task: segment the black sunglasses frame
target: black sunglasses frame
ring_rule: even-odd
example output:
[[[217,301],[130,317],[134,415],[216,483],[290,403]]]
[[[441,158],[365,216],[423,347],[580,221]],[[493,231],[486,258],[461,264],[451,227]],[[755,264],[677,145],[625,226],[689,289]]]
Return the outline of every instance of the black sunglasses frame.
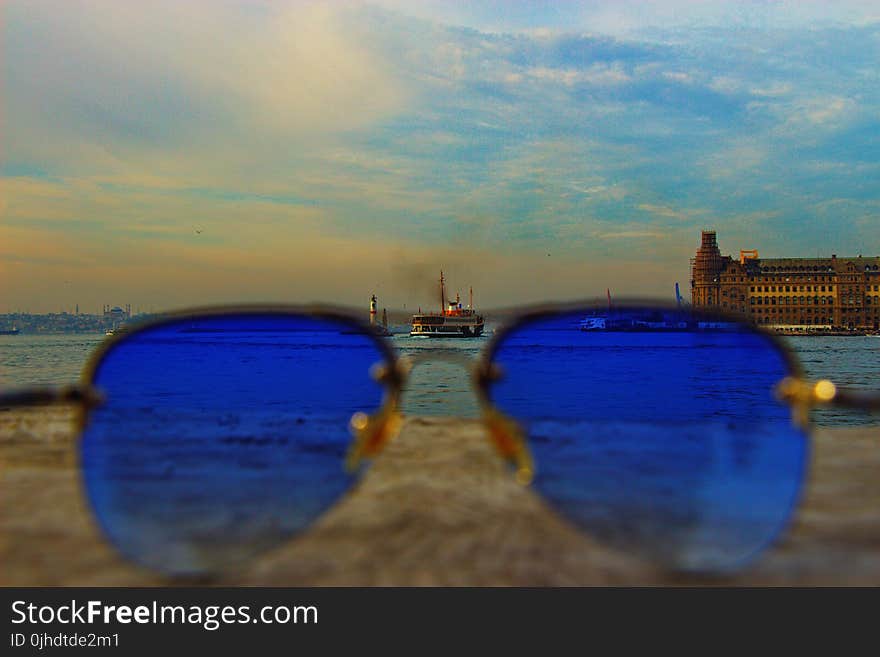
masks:
[[[358,316],[361,311],[351,308],[320,305],[248,304],[197,308],[175,311],[130,324],[100,344],[87,360],[79,384],[60,388],[44,388],[0,393],[0,408],[69,404],[78,406],[76,421],[79,434],[86,427],[90,409],[103,403],[103,392],[94,385],[95,375],[103,359],[137,333],[172,322],[247,314],[300,316],[335,322],[372,339],[384,359],[373,368],[372,375],[385,389],[381,407],[372,415],[356,413],[351,422],[354,437],[346,463],[348,470],[355,470],[363,460],[377,455],[396,434],[401,424],[400,400],[407,376],[415,361],[399,355],[388,340]],[[763,336],[784,358],[789,374],[776,388],[777,397],[791,406],[793,421],[801,426],[807,440],[811,442],[809,410],[822,405],[874,411],[880,410],[880,393],[867,393],[837,388],[831,381],[808,382],[795,352],[780,336],[761,327],[744,322],[738,315],[647,299],[626,299],[615,303],[611,311],[650,310],[686,313],[697,320],[733,323]],[[516,421],[497,410],[490,399],[491,384],[504,374],[492,360],[505,339],[524,325],[559,315],[609,310],[605,300],[594,300],[528,307],[510,312],[512,319],[496,330],[472,366],[472,380],[489,434],[499,454],[515,468],[517,480],[524,485],[530,483],[534,471],[527,439]]]

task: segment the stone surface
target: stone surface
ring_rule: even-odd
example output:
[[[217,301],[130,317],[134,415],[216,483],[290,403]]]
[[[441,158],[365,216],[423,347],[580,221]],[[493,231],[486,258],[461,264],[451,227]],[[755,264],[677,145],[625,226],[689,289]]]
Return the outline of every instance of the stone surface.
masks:
[[[533,492],[516,484],[492,451],[480,423],[450,418],[408,418],[400,435],[374,463],[360,484],[304,535],[214,582],[220,584],[313,586],[328,585],[514,585],[518,586],[711,584],[742,585],[880,585],[880,426],[818,431],[814,437],[813,472],[806,497],[792,530],[750,570],[734,577],[693,580],[678,577],[597,544],[555,516]],[[100,537],[80,492],[76,464],[73,410],[66,408],[0,412],[0,585],[157,585],[173,583],[125,563]]]

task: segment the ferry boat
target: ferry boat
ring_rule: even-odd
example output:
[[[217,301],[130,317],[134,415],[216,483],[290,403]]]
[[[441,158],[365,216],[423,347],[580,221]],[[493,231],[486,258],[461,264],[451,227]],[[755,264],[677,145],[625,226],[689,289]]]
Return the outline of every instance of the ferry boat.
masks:
[[[468,307],[463,308],[458,294],[455,300],[446,301],[445,282],[442,270],[440,276],[441,311],[437,313],[419,313],[412,316],[410,336],[416,337],[472,338],[481,336],[484,329],[484,319],[473,307],[473,288],[470,289],[470,297]]]

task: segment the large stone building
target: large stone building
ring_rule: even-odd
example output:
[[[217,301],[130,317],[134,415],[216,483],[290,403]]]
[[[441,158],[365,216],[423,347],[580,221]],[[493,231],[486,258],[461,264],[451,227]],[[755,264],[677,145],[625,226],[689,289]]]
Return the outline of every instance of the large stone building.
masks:
[[[103,308],[103,317],[104,323],[107,328],[117,328],[123,323],[131,318],[131,308],[129,304],[126,305],[124,309],[120,307],[112,307],[105,304]]]
[[[721,255],[714,231],[703,231],[701,244],[692,263],[692,301],[694,306],[741,314],[757,324],[793,330],[840,329],[863,330],[880,330],[880,257],[871,257],[789,258],[761,259],[756,251],[741,251],[739,259]]]

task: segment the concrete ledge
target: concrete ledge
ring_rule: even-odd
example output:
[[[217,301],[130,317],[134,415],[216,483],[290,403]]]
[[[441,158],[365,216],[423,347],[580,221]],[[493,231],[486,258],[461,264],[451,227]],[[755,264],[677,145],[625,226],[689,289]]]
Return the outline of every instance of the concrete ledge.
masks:
[[[399,437],[373,465],[361,484],[305,534],[216,584],[321,586],[326,585],[513,585],[517,586],[715,584],[742,585],[880,585],[880,426],[818,431],[814,439],[813,472],[806,499],[792,531],[751,570],[729,579],[689,580],[674,577],[628,555],[613,552],[590,540],[555,516],[534,493],[515,484],[491,450],[480,423],[449,418],[408,418]],[[0,584],[8,586],[72,585],[145,586],[173,583],[132,567],[117,557],[98,535],[79,491],[69,408],[0,412]]]

